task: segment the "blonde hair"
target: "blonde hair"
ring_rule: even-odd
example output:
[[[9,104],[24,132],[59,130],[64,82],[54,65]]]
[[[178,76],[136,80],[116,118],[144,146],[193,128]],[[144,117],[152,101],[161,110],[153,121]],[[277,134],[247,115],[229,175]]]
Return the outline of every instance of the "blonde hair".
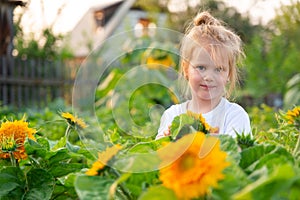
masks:
[[[201,47],[206,49],[210,54],[213,60],[216,60],[217,56],[226,57],[228,61],[229,71],[229,78],[230,84],[225,96],[229,97],[233,90],[235,89],[239,79],[239,71],[237,66],[241,61],[244,57],[244,53],[242,47],[242,42],[239,36],[229,29],[225,27],[221,21],[215,18],[209,13],[209,12],[205,11],[197,14],[193,21],[186,30],[185,35],[181,43],[181,47],[180,51],[181,55],[181,70],[180,68],[181,79],[185,79],[185,83],[187,80],[187,75],[183,72],[187,71],[184,68],[189,66],[183,64],[184,62],[188,62],[191,58],[193,54],[194,49]],[[188,84],[185,84],[186,88],[183,89],[186,96],[189,93]]]

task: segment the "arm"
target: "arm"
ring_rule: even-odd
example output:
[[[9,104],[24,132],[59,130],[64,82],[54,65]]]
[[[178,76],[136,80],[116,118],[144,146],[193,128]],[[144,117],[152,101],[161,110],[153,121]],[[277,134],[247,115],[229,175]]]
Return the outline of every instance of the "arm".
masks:
[[[160,122],[160,126],[158,130],[158,135],[157,133],[155,140],[156,138],[156,140],[166,136],[170,134],[170,131],[169,126],[171,125],[173,118],[169,116],[169,114],[165,111],[162,116]]]

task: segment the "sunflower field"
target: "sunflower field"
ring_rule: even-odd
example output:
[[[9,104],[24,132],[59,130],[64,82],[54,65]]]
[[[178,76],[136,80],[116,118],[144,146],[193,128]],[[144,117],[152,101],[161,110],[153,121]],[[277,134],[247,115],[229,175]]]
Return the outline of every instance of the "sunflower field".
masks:
[[[202,116],[192,113],[183,114],[175,118],[171,127],[171,135],[158,140],[154,140],[160,117],[159,110],[152,113],[151,121],[142,115],[143,109],[135,105],[140,104],[144,105],[153,104],[152,98],[137,98],[132,100],[131,110],[136,116],[136,123],[143,124],[126,131],[117,125],[112,107],[106,105],[97,107],[96,112],[96,120],[86,112],[75,113],[70,106],[65,105],[62,100],[58,100],[48,107],[43,109],[31,109],[17,110],[7,107],[1,107],[0,148],[0,199],[137,199],[141,200],[164,199],[299,199],[300,192],[300,107],[296,106],[289,110],[276,110],[265,105],[248,109],[253,129],[253,137],[239,133],[237,139],[229,136],[208,134],[214,129],[206,123]],[[172,102],[172,95],[165,92],[155,95]],[[151,85],[140,88],[136,93],[143,93],[145,97]],[[115,76],[120,72],[114,71]],[[99,96],[103,91],[99,89]]]
[[[252,136],[245,133],[237,133],[236,139],[226,135],[216,135],[213,127],[206,123],[201,114],[188,113],[175,117],[170,127],[170,136],[155,140],[163,109],[182,100],[174,88],[178,59],[176,52],[171,45],[161,46],[155,43],[151,49],[146,41],[133,48],[110,63],[117,67],[103,69],[96,66],[105,64],[97,54],[91,56],[90,62],[78,72],[78,78],[75,83],[72,106],[59,99],[44,108],[21,108],[0,107],[0,200],[22,199],[27,200],[31,199],[56,200],[74,199],[89,200],[93,199],[148,200],[159,199],[166,200],[211,199],[216,200],[233,199],[240,200],[290,199],[298,200],[300,195],[300,105],[287,109],[276,109],[263,104],[259,107],[247,107],[252,127]],[[82,89],[82,83],[91,84]],[[98,71],[103,75],[100,81]],[[106,55],[110,61],[111,53]]]
[[[0,77],[0,95],[5,96],[5,90],[13,88],[14,84],[1,88],[5,81],[25,82],[18,76],[23,72],[31,77],[36,72],[38,80],[29,83],[38,87],[43,78],[49,76],[50,71],[62,77],[70,73],[75,80],[61,81],[64,87],[72,86],[72,94],[63,94],[63,98],[52,99],[42,92],[38,92],[42,98],[49,99],[44,107],[34,107],[35,97],[30,98],[30,108],[9,106],[0,100],[0,200],[270,200],[300,200],[300,75],[299,71],[300,55],[299,25],[300,13],[300,1],[291,0],[289,5],[282,4],[273,20],[268,24],[252,24],[248,14],[241,14],[233,7],[227,7],[227,1],[185,1],[189,4],[184,12],[172,12],[161,17],[159,12],[167,9],[169,1],[147,1],[139,0],[133,11],[138,13],[143,10],[147,11],[151,20],[157,21],[157,27],[151,30],[150,26],[140,31],[130,26],[130,21],[124,18],[124,23],[118,23],[115,32],[102,41],[102,35],[109,35],[109,31],[99,35],[106,24],[111,28],[113,23],[106,23],[111,19],[115,20],[114,12],[121,13],[124,7],[114,11],[116,4],[121,5],[121,1],[104,11],[101,5],[95,15],[97,36],[84,32],[85,42],[80,43],[81,47],[86,46],[90,52],[86,59],[78,65],[71,52],[82,49],[59,49],[63,43],[61,35],[56,36],[53,31],[54,23],[46,29],[40,37],[33,33],[27,39],[21,26],[21,17],[10,15],[1,16],[1,25],[12,18],[17,18],[16,32],[9,30],[5,39],[15,41],[14,45],[0,45],[21,59],[34,58],[50,60],[61,59],[69,59],[71,68],[59,64],[57,70],[46,69],[40,61],[38,65],[28,64],[28,71],[15,66],[17,62],[0,61],[1,66],[11,66],[16,72],[0,69],[0,75],[14,74],[13,80]],[[157,140],[156,137],[162,114],[169,106],[185,101],[178,80],[180,57],[180,47],[187,19],[192,19],[192,14],[200,9],[208,8],[237,32],[245,43],[245,62],[238,66],[242,78],[240,88],[234,92],[237,101],[247,112],[250,118],[252,133],[237,133],[235,138],[225,134],[216,134],[217,128],[207,123],[201,114],[189,112],[175,117],[170,127],[170,134]],[[26,85],[16,85],[15,92],[30,97],[30,88]],[[4,5],[20,1],[1,1],[1,13],[7,12]],[[9,97],[21,103],[25,99],[17,97],[13,91]],[[253,8],[268,1],[252,1]],[[57,18],[67,4],[63,5],[57,14]],[[196,2],[201,2],[201,6],[193,6]],[[101,41],[98,46],[93,43],[97,41]],[[54,94],[51,88],[46,90]]]

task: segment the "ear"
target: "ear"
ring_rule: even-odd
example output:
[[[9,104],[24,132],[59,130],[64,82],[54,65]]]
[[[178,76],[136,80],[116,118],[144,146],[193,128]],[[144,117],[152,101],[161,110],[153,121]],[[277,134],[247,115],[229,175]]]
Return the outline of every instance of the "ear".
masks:
[[[182,67],[183,71],[182,69],[183,74],[187,81],[189,79],[188,74],[189,67],[189,63],[187,61],[183,60],[182,63]]]

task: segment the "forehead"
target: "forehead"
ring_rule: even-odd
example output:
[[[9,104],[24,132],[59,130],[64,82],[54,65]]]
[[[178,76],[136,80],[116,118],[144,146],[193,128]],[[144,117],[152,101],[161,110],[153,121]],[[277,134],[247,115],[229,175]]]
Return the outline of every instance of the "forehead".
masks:
[[[210,44],[203,47],[197,46],[193,48],[192,55],[190,62],[193,64],[206,64],[210,65],[215,66],[229,67],[229,58],[228,53],[227,53],[225,48],[219,45],[214,45]]]

